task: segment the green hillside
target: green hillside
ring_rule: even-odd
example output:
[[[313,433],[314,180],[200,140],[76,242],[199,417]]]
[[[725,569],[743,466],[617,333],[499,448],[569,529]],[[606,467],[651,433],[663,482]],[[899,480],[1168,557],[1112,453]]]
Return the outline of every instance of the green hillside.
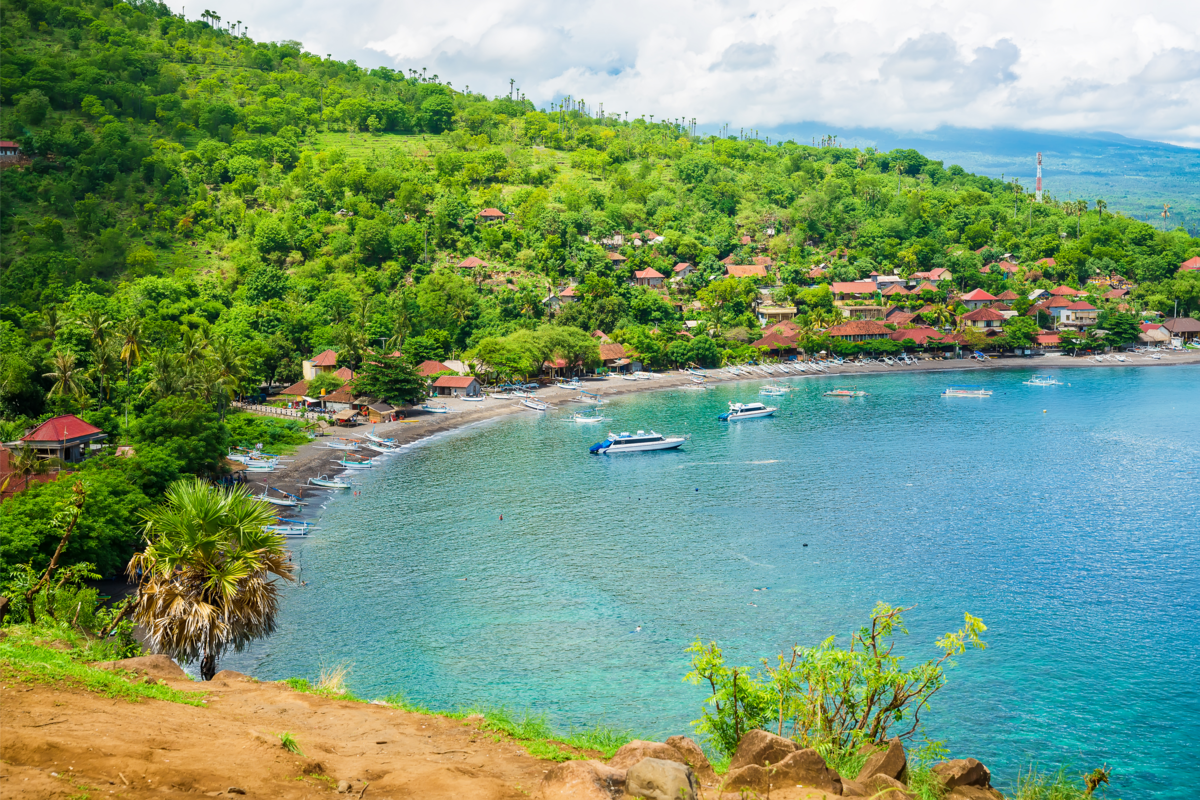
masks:
[[[1092,208],[1032,203],[1009,184],[965,173],[907,149],[888,152],[697,136],[678,124],[589,116],[574,99],[542,111],[518,97],[485,98],[429,76],[321,59],[294,42],[256,43],[214,16],[188,22],[157,4],[3,0],[0,137],[18,142],[24,158],[4,165],[0,211],[0,411],[11,425],[73,408],[135,419],[160,398],[189,395],[220,406],[222,395],[299,378],[300,360],[331,346],[353,365],[372,347],[401,348],[407,360],[486,352],[503,373],[520,374],[556,348],[587,347],[575,338],[536,332],[540,325],[606,331],[653,366],[750,358],[761,328],[754,310],[763,301],[795,306],[814,341],[834,319],[823,282],[947,267],[955,277],[936,293],[900,298],[908,306],[955,305],[947,290],[1027,291],[1117,273],[1138,284],[1127,310],[1200,313],[1200,275],[1176,276],[1179,263],[1200,251],[1200,240]],[[669,277],[678,261],[698,268],[666,293],[629,285],[633,270],[652,268]],[[767,278],[724,278],[727,258],[736,263],[770,260]],[[570,283],[581,299],[555,312],[544,300]],[[1023,268],[1013,277],[981,268],[1005,256]],[[597,242],[624,233],[623,262]],[[487,207],[505,211],[504,220],[485,224],[477,214]],[[699,320],[695,339],[677,335],[687,319]],[[646,230],[663,240],[638,246],[632,235]],[[487,267],[457,268],[470,255]]]

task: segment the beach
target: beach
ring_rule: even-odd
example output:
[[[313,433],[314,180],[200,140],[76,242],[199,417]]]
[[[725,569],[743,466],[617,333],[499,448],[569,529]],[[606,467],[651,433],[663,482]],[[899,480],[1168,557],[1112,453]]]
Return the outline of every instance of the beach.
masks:
[[[309,478],[332,477],[346,470],[336,463],[344,451],[328,447],[327,441],[337,438],[366,441],[365,432],[392,439],[399,445],[410,445],[433,436],[515,414],[542,414],[524,406],[515,398],[488,398],[480,402],[450,397],[436,398],[450,409],[448,414],[431,413],[416,407],[406,410],[407,420],[328,429],[325,435],[300,447],[271,474],[247,477],[255,491],[263,483],[301,497],[307,497],[330,491],[309,485]],[[852,363],[830,367],[828,372],[780,375],[731,375],[723,369],[707,371],[706,384],[785,379],[824,379],[830,381],[830,388],[844,388],[837,378],[906,372],[975,372],[1010,369],[1041,371],[1063,368],[1093,369],[1200,364],[1200,350],[1162,351],[1160,360],[1137,354],[1127,354],[1125,363],[1109,360],[1098,362],[1092,357],[1060,355],[990,359],[985,362],[969,359],[919,360],[914,364]],[[603,400],[635,393],[695,387],[694,374],[670,371],[657,373],[650,379],[631,381],[619,376],[583,379],[583,389]],[[552,384],[537,390],[538,397],[556,409],[588,409],[593,405],[574,401],[580,392],[561,388]]]

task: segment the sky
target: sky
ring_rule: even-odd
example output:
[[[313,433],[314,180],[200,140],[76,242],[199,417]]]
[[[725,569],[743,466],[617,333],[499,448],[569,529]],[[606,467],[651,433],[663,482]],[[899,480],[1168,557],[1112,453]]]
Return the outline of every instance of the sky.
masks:
[[[510,78],[539,108],[566,94],[585,100],[591,109],[659,119],[697,119],[700,132],[714,132],[720,124],[771,131],[806,122],[924,132],[941,126],[1111,133],[1200,148],[1200,3],[1183,0],[1125,0],[980,2],[973,0],[898,3],[885,0],[844,0],[840,3],[682,0],[583,2],[579,0],[450,0],[386,2],[375,0],[210,0],[185,11],[191,20],[208,7],[227,21],[241,20],[255,40],[300,40],[308,51],[372,67],[426,69],[454,86],[493,96],[508,92]]]

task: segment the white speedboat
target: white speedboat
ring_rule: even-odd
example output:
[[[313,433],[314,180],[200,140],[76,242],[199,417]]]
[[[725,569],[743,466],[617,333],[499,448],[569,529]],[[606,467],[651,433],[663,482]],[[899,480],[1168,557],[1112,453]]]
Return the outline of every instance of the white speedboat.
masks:
[[[750,403],[730,403],[728,412],[719,415],[718,420],[723,421],[737,421],[772,416],[778,407],[770,407],[758,402]]]
[[[666,437],[653,431],[639,431],[634,434],[623,432],[619,434],[610,433],[607,439],[590,447],[589,452],[593,454],[611,454],[654,451],[679,448],[686,440],[685,436]]]

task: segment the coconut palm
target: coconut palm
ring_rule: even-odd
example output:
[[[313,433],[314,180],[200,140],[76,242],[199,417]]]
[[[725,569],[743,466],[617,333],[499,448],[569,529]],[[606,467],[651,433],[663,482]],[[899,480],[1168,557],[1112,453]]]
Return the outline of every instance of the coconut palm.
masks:
[[[28,479],[31,475],[48,473],[62,467],[65,463],[56,457],[45,458],[39,455],[37,451],[27,445],[22,445],[10,450],[9,461],[9,472],[0,483],[0,493],[4,492],[11,486],[17,486],[13,482],[18,479],[27,483]]]
[[[234,344],[226,337],[219,337],[213,341],[210,357],[210,363],[216,376],[219,391],[218,399],[222,421],[224,418],[226,405],[225,401],[235,397],[247,375],[244,360]]]
[[[200,671],[206,681],[214,676],[219,657],[230,648],[240,651],[253,640],[267,636],[275,630],[279,588],[274,578],[294,579],[283,538],[265,528],[274,521],[270,506],[253,498],[244,487],[216,488],[195,477],[175,481],[166,492],[166,503],[145,513],[147,549],[131,558],[126,573],[139,583],[132,619],[146,630],[152,651],[186,662],[200,660]]]
[[[43,374],[43,377],[54,378],[54,384],[49,392],[50,396],[63,395],[78,399],[85,392],[85,383],[84,370],[78,365],[74,354],[66,351],[59,351],[47,362],[51,367],[51,371]]]
[[[128,430],[128,386],[131,367],[133,362],[141,363],[143,346],[142,335],[142,323],[139,317],[129,317],[122,322],[118,329],[118,340],[120,344],[120,359],[124,365],[126,388],[125,419],[125,426]]]
[[[151,358],[151,378],[143,390],[143,394],[159,399],[182,393],[188,384],[185,373],[181,367],[178,355],[163,348],[154,353]]]
[[[118,350],[114,342],[110,341],[99,344],[94,348],[92,356],[92,365],[88,375],[97,381],[102,395],[108,401],[111,391],[111,376],[118,372],[120,362]]]
[[[91,309],[83,314],[77,321],[88,333],[93,348],[104,345],[108,338],[109,333],[115,322],[105,313],[97,309]]]
[[[183,363],[188,366],[194,366],[204,361],[206,357],[209,343],[204,331],[185,329],[181,341],[181,358]]]

